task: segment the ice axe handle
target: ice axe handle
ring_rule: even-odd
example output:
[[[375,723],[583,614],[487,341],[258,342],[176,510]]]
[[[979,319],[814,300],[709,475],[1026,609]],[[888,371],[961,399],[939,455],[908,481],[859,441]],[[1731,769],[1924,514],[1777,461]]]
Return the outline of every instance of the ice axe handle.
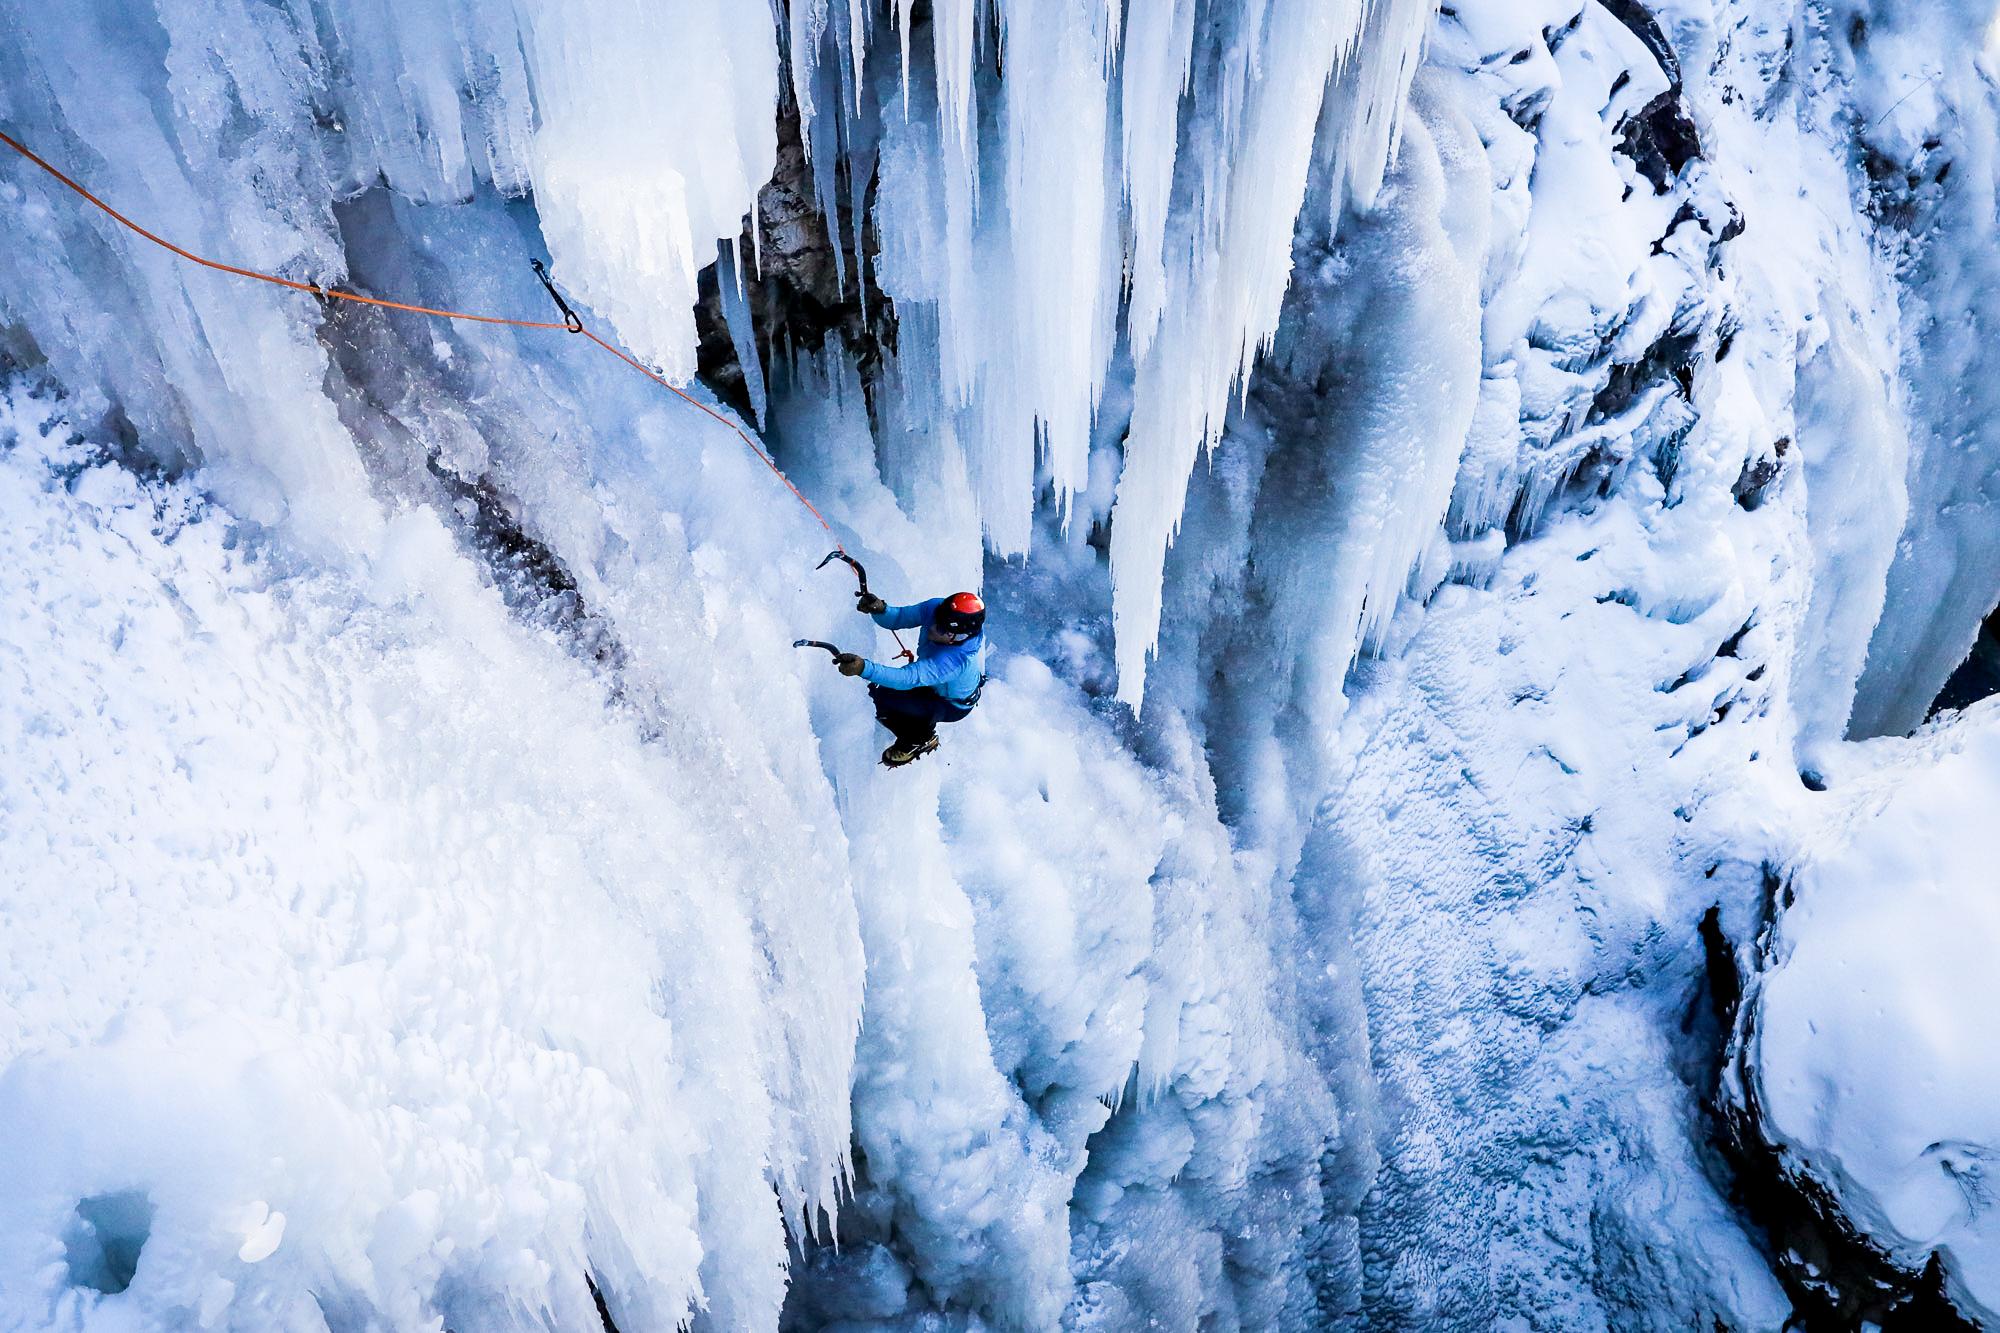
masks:
[[[836,645],[823,641],[808,639],[794,640],[794,648],[816,648],[824,650],[837,659],[840,655],[840,650]]]

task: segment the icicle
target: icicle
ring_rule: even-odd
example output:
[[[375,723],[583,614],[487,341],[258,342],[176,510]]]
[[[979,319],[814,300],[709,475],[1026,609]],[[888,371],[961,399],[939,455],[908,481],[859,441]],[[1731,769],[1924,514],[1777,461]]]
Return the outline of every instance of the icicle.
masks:
[[[830,141],[813,146],[808,138],[808,152],[816,206],[825,222],[838,286],[844,290],[847,279],[846,264],[846,241],[842,227],[838,182],[838,168],[841,145],[845,139],[839,64],[822,62],[816,76],[817,96],[822,106],[831,110],[832,127],[815,129],[814,135],[830,134]],[[822,127],[822,118],[816,115],[810,123]]]
[[[869,0],[845,0],[849,21],[845,53],[849,63],[851,84],[846,104],[851,113],[857,117],[861,114],[865,85],[865,62],[867,46],[867,21],[870,5]]]
[[[973,63],[977,0],[934,0],[932,13],[933,49],[942,120],[961,149],[969,148],[971,139],[973,83]]]
[[[1292,231],[1305,191],[1322,100],[1329,78],[1358,35],[1365,15],[1361,0],[1330,6],[1305,0],[1273,0],[1254,30],[1236,30],[1211,77],[1211,119],[1192,164],[1202,180],[1191,243],[1168,273],[1167,318],[1136,373],[1135,404],[1111,530],[1118,694],[1136,708],[1143,700],[1146,660],[1157,637],[1165,552],[1178,528],[1189,473],[1201,451],[1219,437],[1231,397],[1253,360],[1274,334],[1289,274]]]
[[[677,28],[648,23],[621,4],[579,3],[529,11],[525,47],[539,121],[532,146],[537,212],[555,269],[574,292],[612,322],[639,358],[682,378],[694,371],[696,279],[716,240],[738,235],[745,212],[775,165],[776,145],[771,113],[778,92],[775,33],[755,6],[731,12],[693,8]]]
[[[1385,171],[1398,149],[1407,90],[1420,58],[1435,8],[1434,0],[1370,0],[1366,30],[1329,96],[1333,117],[1342,130],[1338,143],[1329,145],[1338,164],[1337,185],[1332,198],[1335,220],[1348,203],[1363,209],[1371,207],[1382,186]]]
[[[798,110],[802,146],[811,172],[815,204],[825,219],[838,285],[846,286],[845,242],[840,222],[837,168],[843,144],[847,141],[846,124],[853,115],[849,103],[859,96],[858,68],[865,46],[861,24],[847,0],[839,0],[845,22],[836,22],[830,7],[836,0],[799,0],[791,6],[789,30],[793,97]],[[832,60],[827,59],[827,44],[833,45]],[[853,90],[844,86],[852,79]]]
[[[809,160],[815,155],[816,133],[815,121],[819,110],[817,92],[822,39],[827,25],[827,0],[792,0],[789,5],[788,48],[793,98],[800,120],[802,147]]]
[[[1121,689],[1136,703],[1159,618],[1159,577],[1194,462],[1219,433],[1252,361],[1271,341],[1289,276],[1292,237],[1319,142],[1337,156],[1357,195],[1373,195],[1396,140],[1399,108],[1423,42],[1429,0],[1254,0],[1197,21],[1198,0],[1018,0],[996,7],[1005,60],[982,59],[979,0],[934,0],[930,80],[921,79],[905,35],[904,115],[878,125],[885,185],[876,220],[883,244],[874,274],[905,319],[898,353],[933,382],[965,448],[991,550],[1024,552],[1032,535],[1039,453],[1063,515],[1088,480],[1090,444],[1123,310],[1136,385],[1112,546]],[[852,66],[856,40],[852,15],[834,36]],[[823,78],[815,82],[821,111],[844,104]],[[1344,99],[1325,131],[1320,114],[1332,89]],[[856,174],[850,211],[858,223],[866,177]],[[988,139],[976,104],[982,95],[995,110]]]
[[[750,308],[743,279],[740,249],[734,241],[720,243],[717,267],[717,279],[721,306],[733,348],[742,371],[755,423],[761,429],[764,424],[767,406],[767,391]]]
[[[1134,10],[1122,56],[1120,83],[1124,193],[1130,213],[1129,298],[1127,330],[1135,360],[1143,358],[1157,329],[1166,298],[1165,240],[1178,143],[1177,124],[1179,102],[1191,74],[1195,0],[1132,0]]]
[[[912,53],[911,34],[913,0],[896,0],[896,24],[898,31],[901,59],[901,96],[903,113],[907,118],[910,108],[911,60]]]
[[[1117,200],[1106,173],[1107,104],[1104,65],[1109,53],[1109,26],[1101,0],[1016,0],[1008,7],[1005,33],[1008,212],[1018,327],[1010,370],[1022,386],[1022,416],[1040,420],[1051,478],[1060,497],[1086,484],[1091,425],[1108,355],[1108,329],[1116,290],[1107,291],[1103,277],[1106,212]],[[1033,505],[1032,493],[1012,502]]]

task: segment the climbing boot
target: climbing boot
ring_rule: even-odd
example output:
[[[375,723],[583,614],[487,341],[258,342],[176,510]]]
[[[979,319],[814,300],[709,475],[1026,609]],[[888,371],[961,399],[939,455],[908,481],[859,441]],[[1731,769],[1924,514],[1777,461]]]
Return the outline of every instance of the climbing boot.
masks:
[[[920,740],[909,742],[898,742],[885,749],[881,757],[882,766],[891,768],[900,767],[911,763],[938,748],[939,738],[935,733]]]

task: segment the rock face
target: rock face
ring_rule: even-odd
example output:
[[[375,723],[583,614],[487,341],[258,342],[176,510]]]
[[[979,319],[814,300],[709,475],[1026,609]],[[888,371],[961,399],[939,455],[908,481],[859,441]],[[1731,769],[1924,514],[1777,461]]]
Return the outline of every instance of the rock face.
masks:
[[[1987,618],[1971,652],[1955,672],[1932,707],[1932,716],[1945,711],[1963,710],[1984,699],[2000,693],[2000,607]]]
[[[865,204],[858,216],[849,203],[854,192],[842,187],[837,218],[830,223],[817,204],[795,103],[785,101],[777,112],[777,164],[743,233],[700,278],[700,301],[696,306],[701,379],[746,416],[757,415],[774,364],[821,351],[830,340],[857,365],[864,387],[872,382],[884,350],[895,348],[895,308],[876,282],[875,262],[878,249],[871,210]],[[740,269],[744,302],[733,331],[722,290],[737,279],[723,268]],[[874,181],[868,180],[859,194],[864,201],[873,198]],[[837,170],[843,175],[856,169],[845,157]],[[753,350],[759,364],[746,369],[744,358]],[[749,384],[759,385],[754,399]]]
[[[1942,1258],[1934,1252],[1917,1271],[1905,1269],[1854,1226],[1839,1195],[1804,1172],[1776,1145],[1753,1097],[1724,1108],[1729,1158],[1744,1210],[1769,1236],[1777,1272],[1794,1304],[1795,1325],[1811,1333],[1837,1333],[1872,1325],[1889,1333],[1946,1333],[1978,1330],[1982,1326],[1959,1312],[1947,1291]]]

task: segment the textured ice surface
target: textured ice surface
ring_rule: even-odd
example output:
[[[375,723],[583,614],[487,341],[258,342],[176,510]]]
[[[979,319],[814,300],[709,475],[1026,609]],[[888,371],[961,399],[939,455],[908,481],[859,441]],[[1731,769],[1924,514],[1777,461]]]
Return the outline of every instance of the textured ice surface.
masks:
[[[646,707],[613,704],[603,679],[501,605],[429,509],[398,517],[366,578],[304,568],[179,485],[151,485],[75,444],[50,404],[16,402],[4,435],[4,691],[6,870],[0,882],[8,976],[0,1038],[0,1284],[8,1327],[379,1324],[494,1327],[594,1320],[587,1274],[630,1326],[670,1326],[700,1298],[725,1326],[769,1325],[784,1291],[778,1194],[796,1226],[810,1207],[829,1206],[847,1162],[848,1072],[859,1002],[859,951],[836,817],[822,787],[774,799],[765,769],[686,771],[715,741],[684,725],[670,743],[645,743]],[[59,1238],[82,1199],[136,1190],[155,1211],[129,1290],[101,1301],[65,1272]],[[745,841],[787,850],[794,894],[777,857],[754,867],[737,851]],[[803,716],[794,683],[764,706]],[[658,697],[663,719],[688,701]]]
[[[2000,96],[1996,96],[1996,12],[1992,4],[1963,2],[1928,6],[1922,15],[1889,3],[1837,5],[1850,39],[1833,57],[1851,69],[1857,136],[1870,164],[1871,204],[1908,272],[1902,290],[1903,356],[1898,364],[1913,409],[1908,474],[1911,510],[1889,570],[1886,608],[1872,640],[1851,729],[1857,736],[1904,734],[1917,727],[1940,688],[1973,646],[1978,623],[2000,600],[2000,402],[1996,402],[1992,324],[2000,280],[1996,271],[2000,145]]]

